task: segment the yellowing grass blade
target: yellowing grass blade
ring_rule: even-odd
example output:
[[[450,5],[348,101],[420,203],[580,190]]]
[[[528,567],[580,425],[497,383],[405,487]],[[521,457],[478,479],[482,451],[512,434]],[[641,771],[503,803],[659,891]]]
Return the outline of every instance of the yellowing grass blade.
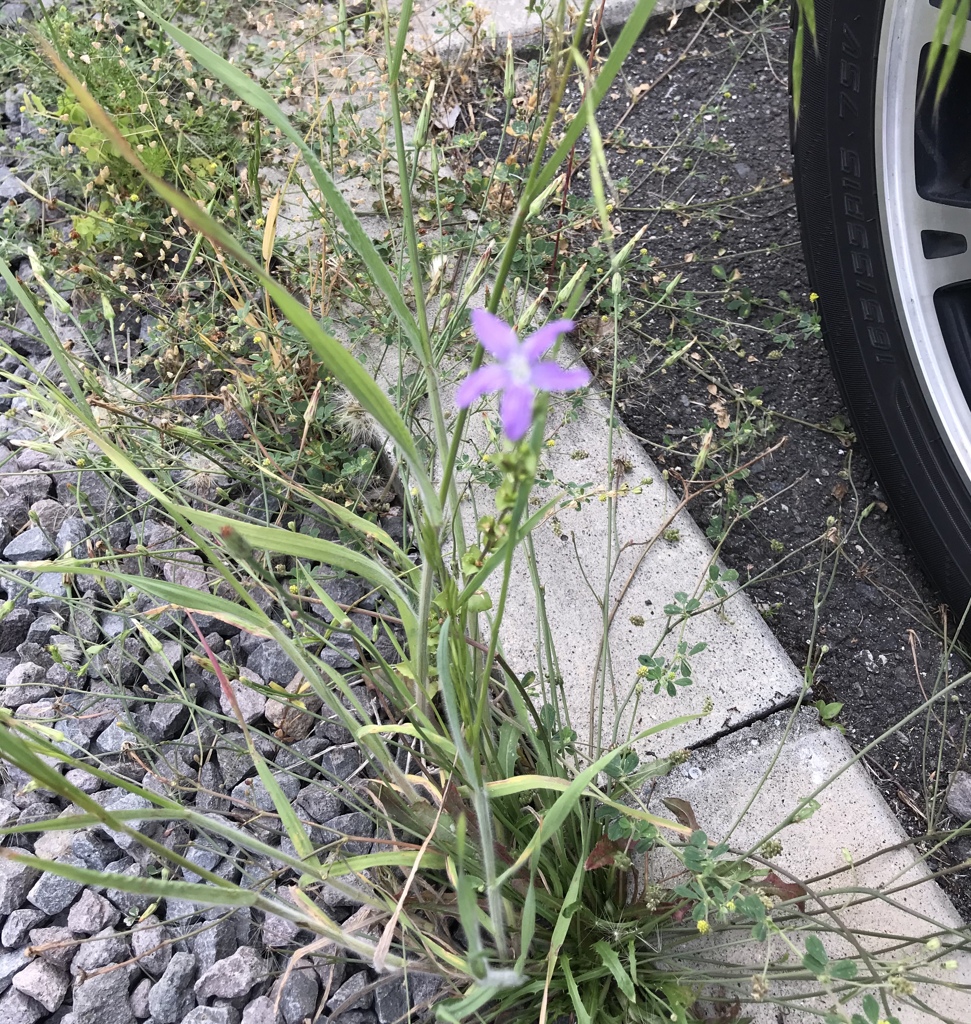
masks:
[[[272,198],[269,204],[266,216],[262,245],[262,254],[267,270],[269,270],[269,264],[272,257],[275,241],[277,221],[282,199],[282,191],[278,190]]]

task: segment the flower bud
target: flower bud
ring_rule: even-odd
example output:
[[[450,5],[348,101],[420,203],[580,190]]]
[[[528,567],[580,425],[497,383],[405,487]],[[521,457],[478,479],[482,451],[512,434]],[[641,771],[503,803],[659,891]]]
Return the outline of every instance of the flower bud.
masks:
[[[635,245],[640,241],[648,226],[644,224],[617,253],[613,258],[611,262],[611,269],[616,270],[623,266]]]
[[[530,204],[528,214],[530,218],[537,216],[542,210],[546,202],[552,194],[562,186],[563,182],[563,174],[556,177]]]
[[[514,70],[514,60],[512,44],[512,39],[511,34],[507,36],[507,49],[505,67],[504,86],[503,95],[507,103],[512,103],[515,97],[516,92]]]
[[[415,129],[414,144],[416,149],[422,148],[426,142],[431,113],[432,102],[434,95],[435,83],[433,81],[429,83],[424,102],[421,109]]]
[[[586,273],[588,265],[587,263],[583,263],[570,279],[558,292],[556,298],[556,304],[559,306],[568,306],[571,298],[577,287]]]

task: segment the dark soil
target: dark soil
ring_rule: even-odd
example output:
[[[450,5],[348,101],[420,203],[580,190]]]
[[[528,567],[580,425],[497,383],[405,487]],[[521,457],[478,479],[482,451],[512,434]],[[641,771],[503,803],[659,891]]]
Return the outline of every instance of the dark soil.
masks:
[[[653,22],[624,68],[626,82],[609,96],[599,121],[605,137],[620,121],[624,134],[608,150],[612,177],[631,184],[616,211],[625,239],[640,226],[654,265],[644,293],[653,294],[677,273],[684,275],[669,304],[633,321],[622,352],[631,362],[621,394],[623,417],[673,483],[689,476],[709,429],[711,458],[696,480],[713,479],[785,439],[784,448],[756,462],[746,479],[697,498],[692,511],[735,569],[792,659],[812,672],[812,698],[843,703],[838,719],[856,750],[898,724],[939,687],[965,670],[957,657],[946,658],[942,635],[955,625],[916,563],[855,439],[812,313],[791,181],[788,88],[789,12],[779,4],[731,5],[701,15],[685,11],[670,28],[666,18]],[[866,757],[866,767],[912,836],[963,824],[950,816],[943,798],[950,770],[964,756],[966,689],[949,705],[936,702],[931,718],[921,712]],[[961,870],[943,881],[966,920],[971,919],[971,875]],[[934,870],[955,866],[971,853],[967,839],[956,839],[931,861]],[[689,289],[694,292],[695,308],[670,308]],[[694,345],[670,367],[661,364],[694,338]],[[938,766],[939,725],[944,724],[943,766]]]

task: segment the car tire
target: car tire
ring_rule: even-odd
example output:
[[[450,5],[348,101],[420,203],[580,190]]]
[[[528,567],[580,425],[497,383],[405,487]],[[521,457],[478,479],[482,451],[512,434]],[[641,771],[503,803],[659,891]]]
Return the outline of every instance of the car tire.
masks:
[[[971,53],[962,51],[936,111],[933,82],[921,98],[920,83],[939,9],[928,0],[815,0],[816,39],[804,38],[800,109],[792,121],[795,188],[810,286],[816,294],[825,340],[855,429],[892,508],[927,573],[957,616],[963,615],[971,597],[971,254]]]

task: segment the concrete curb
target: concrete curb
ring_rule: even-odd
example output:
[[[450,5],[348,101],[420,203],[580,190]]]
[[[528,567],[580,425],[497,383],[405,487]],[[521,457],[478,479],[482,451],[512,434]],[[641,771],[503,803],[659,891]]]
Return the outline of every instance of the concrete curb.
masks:
[[[923,936],[930,930],[927,918],[942,925],[941,944],[946,948],[967,938],[967,928],[936,882],[926,881],[894,893],[891,902],[871,901],[844,909],[844,904],[869,889],[895,889],[920,880],[927,873],[910,848],[897,849],[861,864],[867,857],[906,840],[906,834],[859,761],[837,778],[820,796],[821,807],[807,820],[787,826],[779,835],[784,851],[772,861],[797,879],[809,879],[839,870],[840,875],[809,886],[821,900],[806,902],[810,913],[825,904],[829,911],[827,923],[844,925],[860,934],[862,945],[871,951],[890,944],[878,936]],[[654,797],[676,796],[689,802],[710,839],[723,840],[753,797],[753,803],[730,836],[734,847],[745,850],[764,834],[766,826],[786,819],[803,800],[854,756],[841,733],[822,726],[812,711],[802,711],[794,721],[786,711],[739,731],[700,751],[662,783]],[[903,1024],[924,1024],[943,1019],[968,1021],[970,995],[924,984],[915,993],[936,1011],[931,1015],[904,1004],[890,991],[890,1007]],[[942,983],[971,984],[971,957],[949,953],[921,973]],[[774,1006],[756,1008],[755,1024],[778,1024]],[[753,944],[740,957],[758,967],[765,956],[764,947]],[[851,948],[835,935],[826,943],[831,956],[852,954]],[[787,1024],[818,1021],[819,1017],[795,1012],[786,1017]],[[957,958],[958,970],[944,971],[940,961]],[[823,896],[828,888],[855,891]],[[895,955],[905,957],[922,951],[918,948]],[[740,953],[734,948],[729,953],[738,963]],[[781,742],[781,757],[772,763]]]
[[[511,40],[514,51],[526,50],[542,43],[546,35],[541,16],[527,12],[528,0],[477,0],[475,7],[484,15],[483,28],[490,50],[505,51],[507,38]],[[433,46],[443,59],[456,56],[467,48],[472,40],[465,32],[451,29],[448,21],[442,14],[440,0],[418,0],[413,19],[413,37],[415,44]],[[609,33],[620,29],[636,6],[637,0],[604,0],[600,24],[602,30]],[[651,18],[658,17],[695,5],[691,0],[657,0]],[[596,19],[600,5],[596,0],[592,5],[592,17]]]

